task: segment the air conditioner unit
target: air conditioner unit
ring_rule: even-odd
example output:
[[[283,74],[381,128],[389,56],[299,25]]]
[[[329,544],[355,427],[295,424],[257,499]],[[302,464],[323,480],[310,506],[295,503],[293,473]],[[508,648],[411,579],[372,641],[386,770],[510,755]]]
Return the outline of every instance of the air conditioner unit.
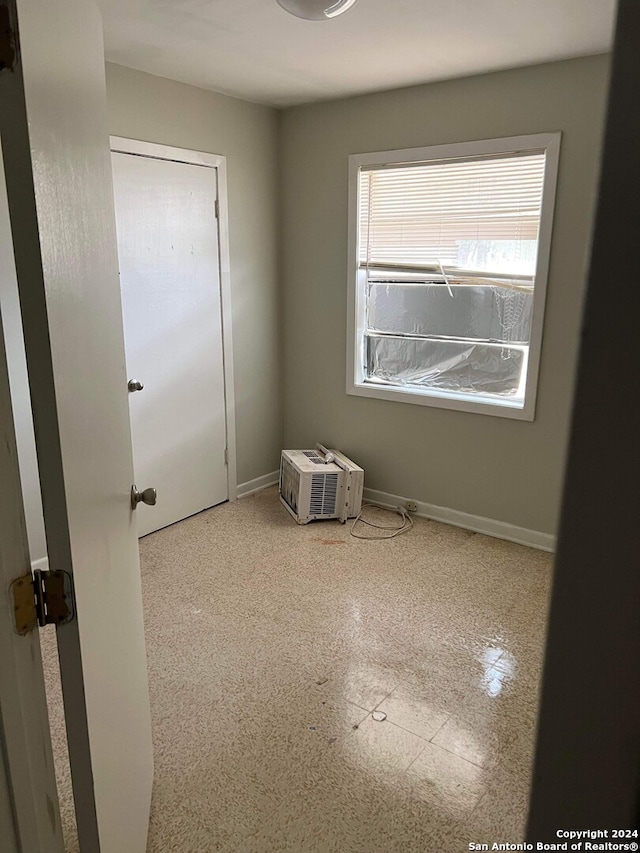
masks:
[[[343,523],[349,518],[357,517],[361,512],[364,480],[364,470],[341,453],[318,444],[315,450],[282,450],[279,487],[281,501],[299,525],[320,519],[338,519]]]

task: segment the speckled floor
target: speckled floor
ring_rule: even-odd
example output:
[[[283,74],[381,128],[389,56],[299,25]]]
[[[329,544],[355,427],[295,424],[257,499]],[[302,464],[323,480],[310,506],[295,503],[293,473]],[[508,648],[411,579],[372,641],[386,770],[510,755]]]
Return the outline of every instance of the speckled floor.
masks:
[[[469,842],[521,842],[525,819],[551,564],[548,554],[419,518],[410,533],[386,542],[356,540],[335,521],[296,526],[271,489],[232,504],[222,505],[141,540],[141,554],[156,768],[148,853],[281,853],[456,853],[469,849]],[[76,850],[58,699],[52,686],[52,716],[69,853]],[[381,722],[371,716],[374,709],[387,715]],[[45,654],[52,655],[51,638],[45,638]]]

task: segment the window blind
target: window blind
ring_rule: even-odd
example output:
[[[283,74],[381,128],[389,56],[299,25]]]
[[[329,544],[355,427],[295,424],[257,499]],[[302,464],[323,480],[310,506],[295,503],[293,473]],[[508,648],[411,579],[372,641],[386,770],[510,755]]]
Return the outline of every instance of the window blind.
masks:
[[[361,169],[359,188],[359,264],[371,271],[394,270],[417,273],[422,271],[451,276],[459,283],[482,283],[484,279],[512,280],[515,285],[532,286],[535,271],[545,165],[545,151],[528,151],[524,153],[366,168]]]

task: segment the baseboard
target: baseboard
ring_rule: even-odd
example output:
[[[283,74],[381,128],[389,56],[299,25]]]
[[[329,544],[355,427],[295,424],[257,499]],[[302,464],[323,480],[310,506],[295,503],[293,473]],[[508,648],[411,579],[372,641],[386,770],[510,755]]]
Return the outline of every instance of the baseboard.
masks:
[[[492,519],[466,513],[446,507],[415,501],[418,508],[415,515],[455,526],[545,551],[551,552],[555,551],[556,540],[555,536]],[[407,498],[371,489],[364,488],[364,498],[369,501],[393,508],[406,503]]]
[[[238,485],[237,488],[237,498],[247,497],[278,483],[279,481],[279,471],[275,471]]]
[[[38,570],[45,571],[49,571],[49,566],[48,557],[45,557],[31,562],[31,570],[34,571]]]
[[[415,515],[456,526],[541,550],[551,552],[555,551],[556,537],[552,535],[487,518],[466,513],[446,507],[415,501],[418,508]],[[249,496],[277,484],[279,480],[279,471],[275,471],[241,484],[237,485],[237,499]],[[376,490],[364,488],[364,499],[391,508],[401,505],[412,499]],[[48,558],[44,557],[31,563],[32,570],[49,570]]]

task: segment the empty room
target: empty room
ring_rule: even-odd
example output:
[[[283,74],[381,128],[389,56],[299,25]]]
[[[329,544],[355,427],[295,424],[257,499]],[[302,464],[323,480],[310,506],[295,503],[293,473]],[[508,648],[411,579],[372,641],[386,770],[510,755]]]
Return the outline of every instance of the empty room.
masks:
[[[616,119],[616,64],[639,13],[612,0],[499,0],[443,4],[425,0],[130,0],[1,0],[0,131],[4,169],[0,189],[0,421],[3,427],[1,540],[0,827],[2,853],[423,853],[491,849],[563,849],[597,836],[558,834],[617,829],[619,843],[635,844],[633,752],[622,699],[607,728],[629,748],[601,744],[587,770],[586,746],[603,717],[581,660],[588,648],[604,685],[608,678],[596,609],[620,607],[620,642],[634,648],[624,536],[604,546],[629,509],[622,486],[595,485],[612,471],[604,452],[623,452],[590,418],[592,443],[579,444],[592,384],[587,351],[633,338],[630,313],[598,311],[590,301],[598,267],[614,271],[626,231],[606,232],[604,173],[624,160],[606,147]],[[611,508],[590,521],[587,482]],[[606,589],[594,565],[600,548],[610,556]],[[570,621],[580,595],[586,603],[579,626]],[[616,366],[606,377],[617,394]]]

